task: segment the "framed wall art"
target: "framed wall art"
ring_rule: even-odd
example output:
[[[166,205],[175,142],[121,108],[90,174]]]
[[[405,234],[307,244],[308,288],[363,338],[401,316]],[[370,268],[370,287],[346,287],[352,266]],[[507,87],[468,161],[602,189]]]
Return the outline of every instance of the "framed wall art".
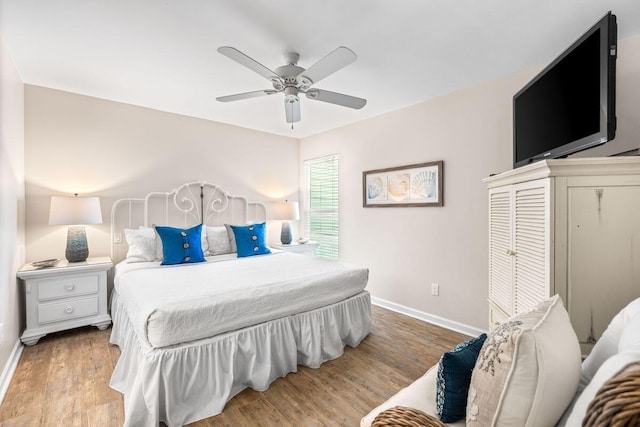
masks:
[[[444,205],[443,192],[443,161],[432,162],[368,171],[363,172],[363,207],[427,207]]]

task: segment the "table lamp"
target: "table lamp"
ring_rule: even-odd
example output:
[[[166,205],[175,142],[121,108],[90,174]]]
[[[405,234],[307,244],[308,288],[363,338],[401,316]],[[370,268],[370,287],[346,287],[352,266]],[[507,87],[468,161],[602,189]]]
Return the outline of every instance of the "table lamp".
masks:
[[[278,220],[282,220],[281,239],[281,244],[290,244],[292,240],[291,230],[289,220],[299,220],[299,206],[298,202],[294,202],[284,201],[286,202],[276,203],[274,211],[274,219]]]
[[[49,225],[68,225],[67,242],[65,254],[66,259],[70,262],[82,262],[86,260],[89,254],[85,229],[84,225],[91,224],[102,224],[102,219],[100,201],[98,197],[79,197],[77,193],[72,197],[52,196],[50,206]]]

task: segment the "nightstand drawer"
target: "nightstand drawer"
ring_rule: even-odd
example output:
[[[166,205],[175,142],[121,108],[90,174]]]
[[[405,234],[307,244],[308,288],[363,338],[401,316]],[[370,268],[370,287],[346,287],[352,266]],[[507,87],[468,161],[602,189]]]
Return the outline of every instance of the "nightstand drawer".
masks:
[[[41,301],[72,296],[97,293],[99,288],[99,277],[97,273],[94,275],[80,275],[68,276],[63,278],[42,280],[38,282],[38,300]]]
[[[38,320],[40,324],[45,323],[56,322],[64,320],[94,315],[98,314],[98,296],[84,299],[79,299],[54,303],[40,304],[38,306]]]

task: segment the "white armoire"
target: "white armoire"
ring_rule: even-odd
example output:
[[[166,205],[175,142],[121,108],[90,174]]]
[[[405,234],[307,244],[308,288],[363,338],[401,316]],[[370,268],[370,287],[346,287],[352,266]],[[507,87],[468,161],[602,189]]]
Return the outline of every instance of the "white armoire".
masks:
[[[489,321],[491,329],[512,315],[526,310],[538,301],[555,294],[562,297],[582,346],[583,354],[587,354],[615,314],[633,299],[640,297],[640,157],[610,157],[606,158],[580,158],[545,160],[483,179],[489,190]]]

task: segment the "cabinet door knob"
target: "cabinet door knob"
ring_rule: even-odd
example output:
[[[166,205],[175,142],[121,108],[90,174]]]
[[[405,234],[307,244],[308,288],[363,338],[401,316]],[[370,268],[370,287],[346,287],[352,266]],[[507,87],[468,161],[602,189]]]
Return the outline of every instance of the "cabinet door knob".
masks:
[[[71,306],[67,306],[64,311],[66,312],[64,313],[71,314],[73,312],[74,308]]]
[[[70,284],[65,285],[65,289],[68,291],[72,291],[75,287],[76,286],[72,283]]]
[[[515,256],[518,254],[514,251],[509,249],[506,250],[507,255],[514,256]]]

